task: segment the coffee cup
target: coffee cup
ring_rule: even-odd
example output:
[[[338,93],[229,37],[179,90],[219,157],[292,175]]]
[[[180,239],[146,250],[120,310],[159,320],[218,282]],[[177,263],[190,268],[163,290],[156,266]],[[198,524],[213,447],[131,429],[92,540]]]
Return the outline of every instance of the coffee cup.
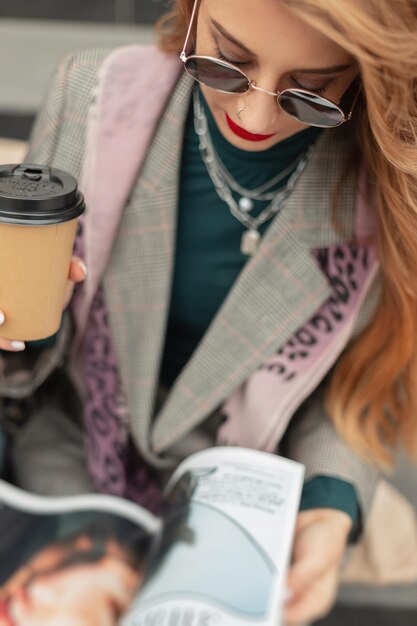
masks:
[[[76,179],[68,173],[55,168],[24,163],[17,165],[0,165],[0,309],[4,312],[5,321],[0,328],[0,336],[6,339],[26,341],[42,339],[55,334],[60,327],[78,218],[85,209],[84,199],[78,188]]]

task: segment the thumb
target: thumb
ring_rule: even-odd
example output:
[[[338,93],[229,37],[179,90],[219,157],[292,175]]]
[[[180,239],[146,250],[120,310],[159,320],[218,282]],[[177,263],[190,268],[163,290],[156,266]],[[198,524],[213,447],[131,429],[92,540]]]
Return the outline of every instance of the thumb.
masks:
[[[321,578],[331,565],[330,561],[314,550],[301,556],[293,562],[288,575],[287,585],[290,598],[295,598],[299,596],[311,585],[317,580]]]
[[[344,537],[333,532],[332,526],[322,520],[314,520],[307,524],[299,527],[296,533],[293,554],[293,562],[288,574],[288,587],[293,596],[297,596],[304,592],[313,582],[322,577],[325,573],[339,564],[344,551],[345,543]]]
[[[87,268],[84,260],[79,257],[72,257],[69,272],[69,280],[76,283],[82,281],[86,278],[87,274]]]

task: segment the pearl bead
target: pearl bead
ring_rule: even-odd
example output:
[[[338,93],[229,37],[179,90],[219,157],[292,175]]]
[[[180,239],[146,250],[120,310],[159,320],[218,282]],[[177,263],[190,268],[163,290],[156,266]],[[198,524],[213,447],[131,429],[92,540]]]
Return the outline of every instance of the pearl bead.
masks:
[[[254,202],[249,198],[245,197],[241,197],[239,201],[239,208],[244,212],[250,212],[254,207]]]

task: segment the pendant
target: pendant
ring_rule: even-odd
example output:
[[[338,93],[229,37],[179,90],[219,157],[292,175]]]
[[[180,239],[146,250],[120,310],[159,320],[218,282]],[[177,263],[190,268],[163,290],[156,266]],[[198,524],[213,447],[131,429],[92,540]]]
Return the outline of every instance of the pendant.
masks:
[[[259,247],[260,239],[261,238],[260,233],[256,230],[252,229],[244,232],[241,239],[241,245],[240,250],[242,254],[249,256],[253,256],[257,251]]]
[[[254,202],[249,198],[242,196],[238,202],[239,208],[242,212],[248,213],[253,210],[254,206]]]

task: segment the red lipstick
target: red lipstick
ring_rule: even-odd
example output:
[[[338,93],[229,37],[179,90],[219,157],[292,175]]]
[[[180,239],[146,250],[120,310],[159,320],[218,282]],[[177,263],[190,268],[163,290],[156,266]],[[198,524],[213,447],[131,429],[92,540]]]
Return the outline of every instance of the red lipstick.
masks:
[[[226,118],[229,128],[238,136],[246,140],[256,142],[263,141],[272,137],[275,133],[266,135],[250,133],[236,124],[226,113]]]
[[[0,624],[6,626],[14,626],[14,623],[11,618],[9,612],[9,603],[7,600],[4,600],[0,601]]]

